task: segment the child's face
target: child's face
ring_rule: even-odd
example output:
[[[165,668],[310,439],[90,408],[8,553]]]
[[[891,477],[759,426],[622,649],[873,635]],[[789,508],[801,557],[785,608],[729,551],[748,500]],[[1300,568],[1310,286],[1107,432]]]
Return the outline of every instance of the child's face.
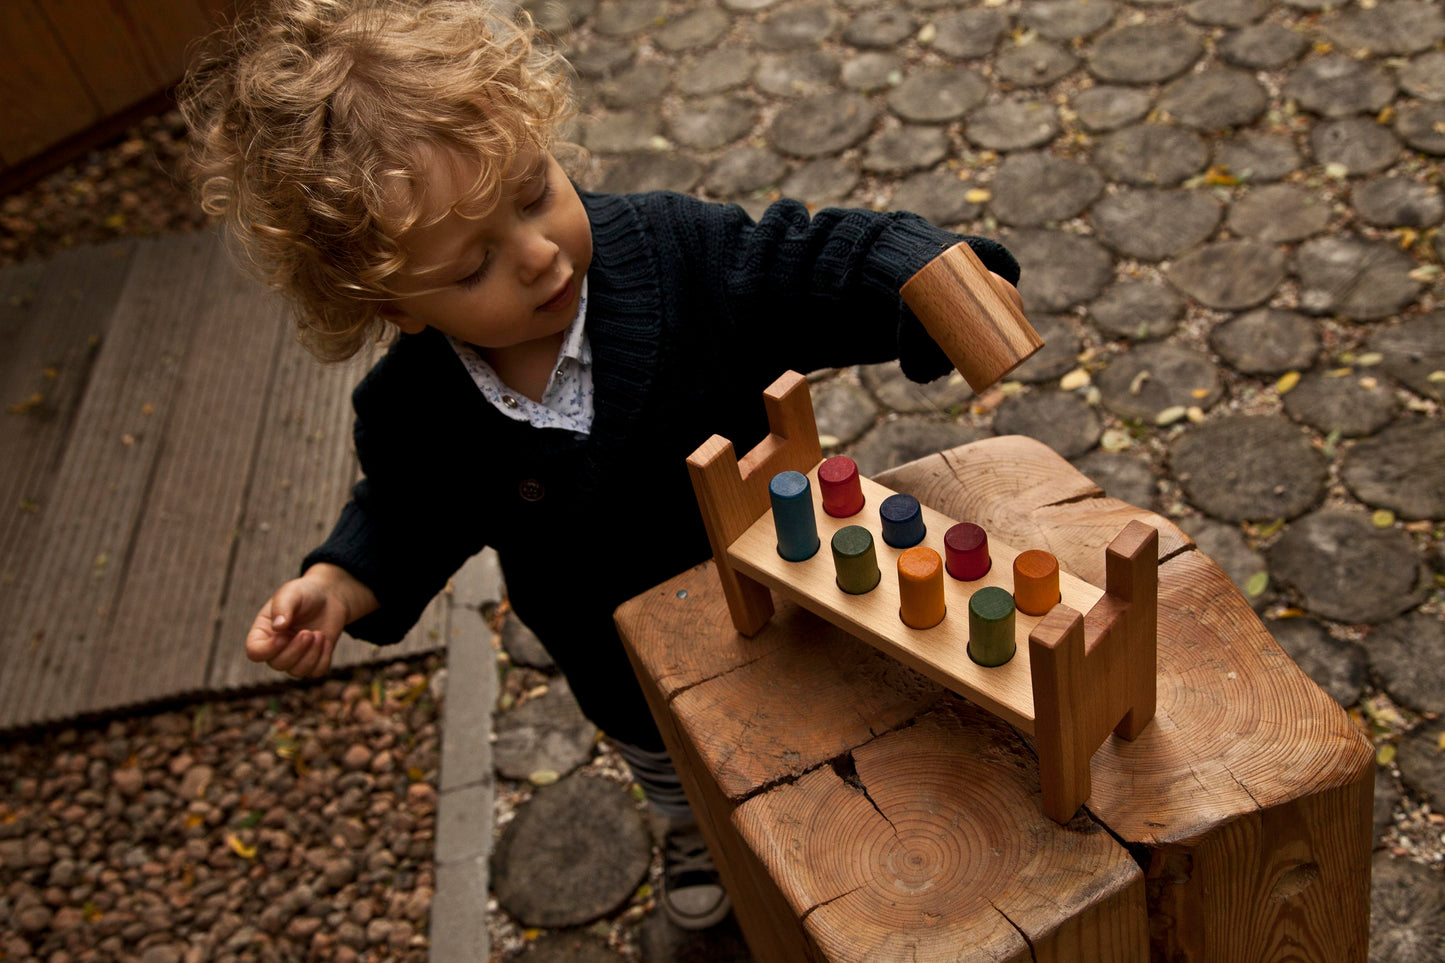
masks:
[[[438,156],[431,166],[428,179],[430,211],[450,211],[438,222],[411,230],[400,239],[409,263],[394,284],[401,294],[385,308],[382,315],[410,334],[429,326],[483,349],[507,349],[561,335],[576,316],[582,280],[592,257],[590,225],[579,196],[553,157],[546,153],[529,155],[518,160],[496,206],[485,217],[468,217],[451,209],[473,174],[450,158]]]

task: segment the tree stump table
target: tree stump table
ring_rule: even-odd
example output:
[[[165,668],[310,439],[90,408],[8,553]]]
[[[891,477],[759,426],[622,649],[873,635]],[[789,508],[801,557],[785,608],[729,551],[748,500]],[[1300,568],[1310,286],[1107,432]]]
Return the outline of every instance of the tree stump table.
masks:
[[[1037,759],[1029,739],[903,665],[785,600],[753,638],[736,632],[712,563],[693,568],[621,607],[616,616],[625,644],[731,895],[740,924],[758,960],[1248,961],[1362,961],[1367,958],[1373,752],[1344,712],[1285,655],[1220,568],[1164,518],[1111,499],[1045,445],[1008,436],[977,442],[903,466],[876,480],[954,519],[976,523],[1009,544],[1046,549],[1074,576],[1104,585],[1104,545],[1135,518],[1159,530],[1158,696],[1155,719],[1133,742],[1110,737],[1092,758],[1088,805],[1063,826],[1042,815]]]

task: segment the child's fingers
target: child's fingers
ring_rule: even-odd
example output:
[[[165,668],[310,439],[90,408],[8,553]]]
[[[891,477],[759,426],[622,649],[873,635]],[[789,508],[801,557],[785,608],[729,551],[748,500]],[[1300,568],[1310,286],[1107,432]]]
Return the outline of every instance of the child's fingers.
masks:
[[[272,668],[278,671],[291,673],[295,666],[305,658],[312,644],[312,638],[317,634],[310,630],[303,630],[288,639],[280,651],[267,661]]]
[[[318,632],[311,632],[304,654],[288,671],[291,675],[300,678],[322,675],[329,670],[332,645],[327,636]]]
[[[248,634],[245,643],[245,649],[248,659],[254,662],[268,662],[280,652],[290,637],[290,632],[279,634],[273,626],[274,619],[269,602],[259,613]]]

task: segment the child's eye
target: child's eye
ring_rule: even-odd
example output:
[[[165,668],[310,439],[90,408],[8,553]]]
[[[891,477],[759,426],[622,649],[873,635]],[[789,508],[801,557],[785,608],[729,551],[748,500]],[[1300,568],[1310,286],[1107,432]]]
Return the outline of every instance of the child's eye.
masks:
[[[456,283],[459,286],[469,289],[474,287],[480,283],[484,278],[490,263],[490,258],[485,258],[475,271],[463,278],[459,279]]]
[[[554,189],[551,183],[550,178],[544,182],[543,188],[539,195],[532,201],[526,205],[526,210],[531,211],[537,211],[543,209],[554,194]]]

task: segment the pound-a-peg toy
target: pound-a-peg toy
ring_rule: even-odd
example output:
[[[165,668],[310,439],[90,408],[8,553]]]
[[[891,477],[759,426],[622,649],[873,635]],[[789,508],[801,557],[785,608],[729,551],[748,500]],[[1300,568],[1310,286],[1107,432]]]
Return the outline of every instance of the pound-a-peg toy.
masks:
[[[1106,549],[1105,591],[1068,574],[1046,550],[1011,548],[974,524],[955,521],[861,476],[851,458],[822,459],[806,378],[789,371],[763,394],[772,433],[739,461],[729,440],[714,435],[687,460],[733,622],[743,635],[754,635],[772,617],[772,589],[951,689],[1034,737],[1039,756],[1043,812],[1060,823],[1070,820],[1089,795],[1089,759],[1111,732],[1133,740],[1155,715],[1158,531],[1138,521],[1130,522]]]

